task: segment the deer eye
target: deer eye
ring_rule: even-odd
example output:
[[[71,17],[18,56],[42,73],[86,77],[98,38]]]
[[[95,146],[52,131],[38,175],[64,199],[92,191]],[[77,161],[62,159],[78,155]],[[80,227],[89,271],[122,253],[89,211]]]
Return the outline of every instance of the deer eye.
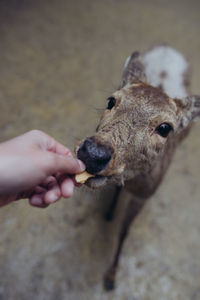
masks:
[[[163,137],[167,137],[169,133],[169,132],[173,130],[173,128],[170,124],[166,123],[163,123],[156,128],[156,132],[161,136]]]
[[[114,97],[110,97],[107,99],[108,101],[107,109],[111,110],[115,105],[116,103],[116,99]]]

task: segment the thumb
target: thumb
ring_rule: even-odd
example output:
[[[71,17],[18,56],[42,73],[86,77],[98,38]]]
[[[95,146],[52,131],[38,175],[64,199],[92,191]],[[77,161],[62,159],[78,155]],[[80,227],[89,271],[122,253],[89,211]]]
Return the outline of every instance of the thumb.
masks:
[[[58,172],[69,174],[75,174],[83,172],[85,170],[85,166],[83,162],[79,160],[72,157],[66,155],[62,155],[51,152],[49,152],[48,155],[48,159],[46,159],[45,170],[48,176]]]

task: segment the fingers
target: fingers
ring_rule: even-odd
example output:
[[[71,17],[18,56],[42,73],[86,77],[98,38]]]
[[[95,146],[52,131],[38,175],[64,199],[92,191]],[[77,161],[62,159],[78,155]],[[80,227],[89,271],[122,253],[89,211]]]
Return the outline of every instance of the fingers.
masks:
[[[48,150],[56,153],[61,155],[65,155],[68,156],[73,157],[71,151],[63,145],[52,138],[50,139],[54,140],[52,142],[52,146],[48,148]]]
[[[14,139],[24,138],[26,141],[26,145],[29,141],[33,146],[39,147],[39,149],[40,149],[56,153],[62,155],[71,156],[72,158],[72,154],[70,150],[66,147],[60,143],[55,140],[55,139],[44,132],[36,129],[37,130],[32,130]]]
[[[61,193],[60,188],[55,177],[51,176],[50,176],[46,178],[46,179],[42,184],[36,187],[34,192],[31,197],[29,201],[31,205],[44,208],[45,207],[46,207],[50,204],[55,202],[59,200],[61,196]]]
[[[56,141],[53,137],[50,136],[45,133],[38,130],[34,130],[29,133],[30,134],[37,138],[40,145],[41,149],[48,151],[47,152],[43,154],[47,157],[42,157],[45,162],[48,155],[49,159],[49,169],[53,171],[53,173],[61,172],[69,174],[74,174],[79,173],[85,170],[85,165],[81,161],[74,158],[73,157],[71,151],[66,147],[60,143]]]
[[[83,162],[74,158],[69,156],[61,155],[49,152],[48,155],[46,153],[44,159],[41,155],[41,163],[45,164],[44,165],[44,169],[48,176],[59,172],[61,173],[68,174],[75,174],[83,172],[85,170],[85,166]]]
[[[64,174],[57,174],[57,176],[56,177],[60,187],[62,197],[66,198],[70,198],[73,194],[75,185],[74,178],[66,175]]]
[[[37,207],[44,208],[48,207],[49,205],[50,204],[46,204],[44,201],[44,197],[45,193],[46,192],[39,194],[34,194],[29,200],[30,205]]]
[[[44,201],[47,205],[48,204],[54,203],[60,199],[61,195],[61,191],[59,186],[56,180],[55,181],[51,183],[48,187],[49,189],[44,196]]]
[[[73,158],[71,151],[63,145],[55,140],[54,138],[43,132],[38,130],[33,130],[24,135],[28,135],[32,142],[34,139],[35,144],[39,145],[39,149],[40,149],[37,156],[37,160],[39,156],[39,168],[41,167],[45,172],[48,176],[59,172],[67,174],[75,174],[83,172],[85,170],[85,166],[83,162],[77,159]]]
[[[60,143],[55,140],[54,138],[43,132],[39,130],[31,130],[28,134],[35,138],[36,141],[38,142],[42,149],[62,155],[71,156],[72,158],[72,154],[70,150],[66,147]]]
[[[61,197],[68,198],[72,196],[73,194],[75,184],[73,179],[65,175],[60,174],[57,179],[56,177],[50,176],[39,186],[36,187],[34,192],[29,200],[29,203],[33,206],[43,208],[47,207],[51,204],[57,202]]]
[[[66,198],[70,198],[73,194],[74,188],[74,184],[73,180],[69,177],[67,177],[62,181],[61,186],[61,190],[62,196]]]

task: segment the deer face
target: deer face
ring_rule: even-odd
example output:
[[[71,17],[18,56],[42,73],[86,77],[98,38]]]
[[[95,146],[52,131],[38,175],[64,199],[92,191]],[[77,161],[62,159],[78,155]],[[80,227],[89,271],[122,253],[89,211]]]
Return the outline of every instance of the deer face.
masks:
[[[95,188],[103,185],[109,180],[118,184],[123,184],[124,180],[129,180],[142,173],[148,173],[162,157],[170,146],[174,145],[183,131],[189,126],[191,121],[199,114],[200,104],[199,97],[188,97],[183,100],[173,99],[168,96],[161,89],[142,82],[136,79],[130,81],[130,75],[126,70],[129,80],[124,86],[108,98],[107,108],[106,108],[94,135],[80,142],[77,146],[76,150],[78,158],[85,162],[87,171],[97,176],[86,181],[89,186]],[[141,75],[140,69],[137,61],[137,74]]]

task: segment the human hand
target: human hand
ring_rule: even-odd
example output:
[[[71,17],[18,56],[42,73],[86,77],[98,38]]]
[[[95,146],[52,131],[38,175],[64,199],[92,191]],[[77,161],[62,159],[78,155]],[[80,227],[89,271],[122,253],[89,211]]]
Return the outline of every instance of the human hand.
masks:
[[[85,167],[83,163],[73,157],[69,149],[64,146],[51,137],[39,130],[34,130],[0,144],[0,207],[14,201],[23,198],[29,198],[30,205],[41,207],[47,207],[48,205],[57,201],[62,197],[68,198],[72,196],[75,183],[73,175],[84,171]]]

